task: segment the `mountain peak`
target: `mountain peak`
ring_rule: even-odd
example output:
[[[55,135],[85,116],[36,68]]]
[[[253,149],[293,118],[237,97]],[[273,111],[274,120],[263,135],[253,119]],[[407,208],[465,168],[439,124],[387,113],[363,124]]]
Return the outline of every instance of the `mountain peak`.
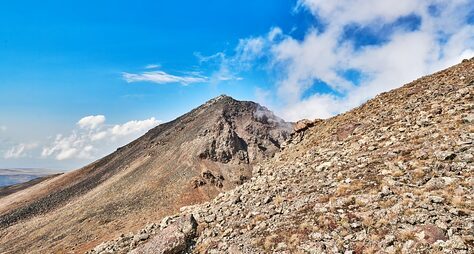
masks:
[[[22,199],[9,204],[8,197],[0,200],[0,230],[15,232],[17,222],[26,223],[34,230],[18,237],[15,246],[37,246],[30,243],[31,239],[48,239],[65,227],[80,233],[67,236],[53,243],[44,241],[39,244],[49,251],[67,252],[57,246],[72,246],[78,244],[75,251],[81,250],[93,237],[95,244],[119,235],[110,235],[119,223],[123,229],[132,230],[145,225],[146,221],[160,220],[164,216],[177,212],[177,208],[206,201],[251,179],[253,166],[274,155],[292,131],[284,121],[276,117],[268,110],[254,102],[235,100],[225,94],[212,99],[188,113],[170,122],[158,125],[136,140],[118,149],[113,153],[83,168],[52,179],[47,182],[26,190]],[[2,250],[16,248],[2,239],[0,243]],[[42,251],[25,248],[22,252]],[[63,212],[66,204],[72,212]],[[38,220],[40,214],[50,214]],[[47,225],[39,230],[38,225]]]
[[[223,94],[209,100],[202,105],[202,107],[210,106],[211,105],[220,102],[227,102],[238,101],[236,100],[230,96]]]
[[[259,253],[276,252],[295,253],[304,251],[318,253],[332,252],[381,253],[473,253],[471,219],[473,211],[470,197],[474,196],[472,167],[474,146],[473,127],[474,61],[464,60],[461,64],[414,81],[400,88],[382,94],[353,110],[326,120],[301,122],[285,146],[273,159],[263,161],[249,181],[207,203],[182,208],[180,213],[170,217],[168,228],[142,229],[134,238],[145,232],[150,234],[150,240],[141,242],[136,246],[131,245],[133,237],[122,238],[100,245],[89,253],[101,253],[105,248],[123,252],[144,253],[149,250],[181,245],[191,248],[194,253]],[[192,229],[185,240],[176,241],[173,233],[186,226]],[[164,242],[171,242],[174,244],[158,245]]]

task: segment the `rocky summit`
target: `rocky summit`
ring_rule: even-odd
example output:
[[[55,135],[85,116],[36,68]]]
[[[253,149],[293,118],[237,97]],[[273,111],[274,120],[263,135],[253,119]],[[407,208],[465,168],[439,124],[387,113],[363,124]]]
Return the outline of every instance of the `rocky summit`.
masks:
[[[254,168],[251,179],[234,189],[220,194],[210,202],[181,208],[180,212],[133,233],[126,233],[112,241],[103,243],[92,249],[89,253],[221,253],[431,253],[474,253],[474,155],[474,59],[470,59],[443,71],[418,79],[400,88],[380,95],[354,110],[326,120],[306,121],[296,124],[294,132],[275,157],[264,161]]]
[[[220,96],[212,100],[171,122],[159,125],[141,137],[111,154],[81,169],[45,180],[0,198],[0,253],[82,253],[100,243],[120,236],[120,232],[135,231],[143,227],[149,222],[160,220],[164,217],[179,212],[180,207],[209,201],[221,192],[234,188],[250,179],[255,164],[273,156],[290,134],[292,125],[278,118],[265,108],[253,102],[238,101],[226,96]],[[193,231],[186,226],[187,230],[179,239],[188,239]],[[142,240],[147,239],[147,234],[142,234],[137,239]]]

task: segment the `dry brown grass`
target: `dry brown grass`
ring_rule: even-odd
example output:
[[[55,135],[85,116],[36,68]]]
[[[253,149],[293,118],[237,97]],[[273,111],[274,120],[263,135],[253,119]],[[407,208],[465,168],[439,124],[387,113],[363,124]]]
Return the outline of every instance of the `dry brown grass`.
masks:
[[[383,218],[379,219],[375,224],[375,227],[380,228],[390,224],[390,221],[389,220],[385,218]]]
[[[313,225],[307,222],[304,222],[299,225],[299,230],[304,231],[312,231],[316,228]]]
[[[263,214],[259,214],[257,215],[252,219],[252,223],[256,224],[257,223],[263,221],[267,219],[267,216]]]
[[[400,177],[406,174],[405,173],[405,172],[399,169],[397,169],[393,171],[392,170],[391,175],[394,177]]]
[[[378,252],[378,248],[374,246],[370,246],[366,248],[365,248],[363,252],[365,254],[374,254]]]
[[[452,196],[450,202],[454,207],[459,208],[464,208],[466,203],[463,197],[461,196]]]
[[[420,180],[426,175],[425,171],[421,168],[417,168],[412,171],[412,175],[415,180]]]
[[[404,216],[410,216],[416,213],[416,210],[412,208],[410,208],[403,211]]]
[[[273,200],[274,204],[277,206],[281,205],[285,200],[281,195],[276,195],[274,199]]]
[[[269,251],[273,249],[276,245],[280,237],[276,234],[272,234],[272,235],[266,237],[264,240],[263,246],[264,250]]]
[[[336,189],[334,193],[334,195],[340,197],[340,196],[344,196],[348,194],[349,194],[350,190],[350,185],[348,184],[340,184]]]
[[[397,198],[392,198],[384,201],[380,201],[379,203],[380,207],[385,209],[388,208],[392,207],[396,202],[397,204]]]
[[[374,219],[369,216],[362,216],[362,226],[363,224],[366,228],[370,228],[373,227],[375,223]]]
[[[302,240],[305,239],[305,235],[304,235],[300,233],[296,233],[294,234],[293,234],[289,237],[288,242],[290,246],[291,247],[293,248],[299,246]]]
[[[410,229],[403,229],[398,232],[398,239],[402,240],[400,241],[405,241],[412,240],[416,239],[416,236],[414,231]]]
[[[354,180],[353,182],[340,184],[336,189],[335,193],[333,193],[337,196],[344,196],[349,194],[353,194],[360,190],[364,189],[365,188],[365,184],[363,181],[359,180]]]

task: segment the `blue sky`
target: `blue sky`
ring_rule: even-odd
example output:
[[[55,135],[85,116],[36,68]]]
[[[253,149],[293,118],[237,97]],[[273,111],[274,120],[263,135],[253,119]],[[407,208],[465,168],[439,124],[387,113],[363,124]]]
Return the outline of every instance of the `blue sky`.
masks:
[[[248,87],[231,84],[224,86],[152,86],[145,84],[127,84],[121,77],[121,73],[137,71],[150,64],[159,64],[165,71],[174,72],[202,70],[194,53],[198,52],[209,55],[228,49],[237,44],[239,39],[264,33],[273,25],[291,26],[298,19],[291,13],[292,1],[284,1],[268,6],[267,1],[245,1],[237,4],[233,1],[208,1],[204,3],[193,1],[142,1],[138,4],[133,1],[83,1],[79,4],[72,4],[61,1],[16,1],[0,7],[0,98],[2,102],[1,114],[13,118],[41,117],[40,122],[74,121],[80,116],[97,113],[105,113],[111,118],[121,121],[155,115],[167,120],[211,97],[223,93],[231,93],[240,98],[253,98],[253,92]]]
[[[374,0],[355,1],[283,0],[274,1],[260,0],[229,1],[225,0],[193,1],[122,1],[82,1],[73,3],[62,1],[12,1],[0,4],[0,156],[0,167],[39,167],[69,169],[81,166],[110,152],[142,134],[148,129],[164,121],[169,121],[217,95],[227,94],[239,99],[259,101],[287,120],[321,117],[325,118],[357,106],[378,93],[391,89],[422,75],[444,68],[474,53],[473,0],[440,1],[385,1],[383,5]]]

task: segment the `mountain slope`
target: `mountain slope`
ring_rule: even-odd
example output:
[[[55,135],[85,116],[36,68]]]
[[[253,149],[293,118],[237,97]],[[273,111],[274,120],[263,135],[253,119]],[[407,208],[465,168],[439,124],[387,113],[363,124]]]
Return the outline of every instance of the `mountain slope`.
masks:
[[[153,234],[148,242],[129,235],[99,246],[90,253],[126,252],[138,245],[133,253],[143,253],[154,248],[164,250],[164,240],[192,247],[195,253],[265,253],[269,252],[290,253],[474,253],[474,247],[474,124],[474,58],[443,71],[424,77],[395,90],[380,95],[354,110],[329,119],[297,124],[297,129],[282,151],[255,168],[250,181],[228,192],[222,194],[209,203],[182,208],[180,213],[171,218],[171,225],[163,224],[140,231]],[[192,214],[197,222],[197,229],[184,231],[187,242],[169,236],[176,225],[195,226],[183,219]],[[195,245],[188,240],[194,236]]]
[[[182,206],[201,202],[214,198],[220,191],[228,190],[250,178],[253,164],[264,158],[271,157],[279,148],[280,144],[287,136],[291,125],[275,117],[271,112],[255,103],[238,101],[226,96],[220,96],[174,121],[157,126],[138,139],[86,167],[40,183],[27,189],[0,199],[0,252],[15,253],[71,252],[81,252],[100,242],[117,236],[118,232],[139,229],[148,221],[153,221],[175,212]]]

